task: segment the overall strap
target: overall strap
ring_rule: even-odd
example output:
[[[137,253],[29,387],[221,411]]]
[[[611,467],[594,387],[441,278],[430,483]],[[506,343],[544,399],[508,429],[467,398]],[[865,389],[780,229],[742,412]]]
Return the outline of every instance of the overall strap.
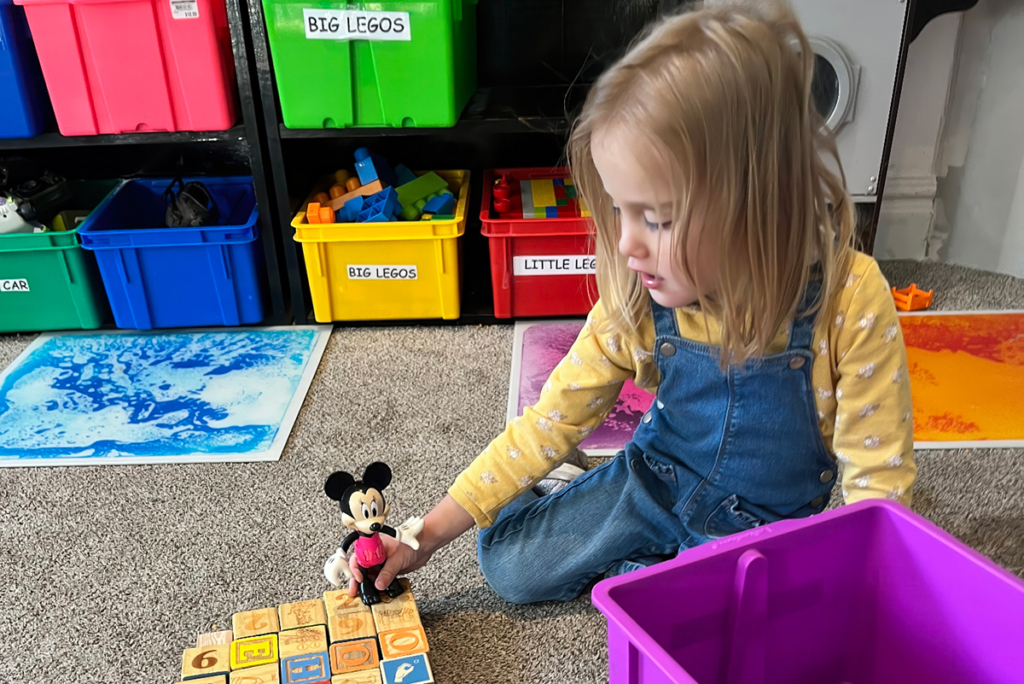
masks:
[[[667,336],[676,337],[680,336],[675,310],[661,306],[652,298],[650,300],[655,327],[656,335],[659,337]]]
[[[811,276],[794,319],[791,324],[787,350],[802,349],[810,350],[813,341],[814,329],[818,310],[808,313],[817,302],[821,294],[822,282],[819,271],[815,269]]]

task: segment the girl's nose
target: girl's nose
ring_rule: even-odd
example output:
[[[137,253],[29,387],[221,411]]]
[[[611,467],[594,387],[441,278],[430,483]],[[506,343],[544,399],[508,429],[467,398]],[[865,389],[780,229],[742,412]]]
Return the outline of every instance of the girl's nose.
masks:
[[[648,255],[646,243],[643,238],[644,234],[635,226],[633,221],[624,219],[620,223],[620,238],[618,244],[618,249],[623,256],[639,259],[645,259]]]

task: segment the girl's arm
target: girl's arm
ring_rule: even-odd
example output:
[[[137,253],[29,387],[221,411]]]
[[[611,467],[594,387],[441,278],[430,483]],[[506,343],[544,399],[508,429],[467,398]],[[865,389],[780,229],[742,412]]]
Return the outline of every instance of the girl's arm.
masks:
[[[603,307],[599,301],[567,355],[556,367],[545,384],[537,403],[523,411],[456,480],[449,493],[456,503],[468,512],[480,527],[491,525],[502,508],[549,473],[601,424],[614,405],[626,379],[634,376],[639,360],[647,361],[650,356],[640,339],[635,340],[607,328]]]
[[[842,484],[843,496],[847,503],[869,498],[889,498],[909,505],[916,471],[913,455],[913,417],[905,349],[901,330],[889,286],[873,259],[861,276],[850,287],[855,288],[844,313],[834,326],[835,353],[838,360],[836,390],[837,411],[833,447],[836,456],[844,465]]]

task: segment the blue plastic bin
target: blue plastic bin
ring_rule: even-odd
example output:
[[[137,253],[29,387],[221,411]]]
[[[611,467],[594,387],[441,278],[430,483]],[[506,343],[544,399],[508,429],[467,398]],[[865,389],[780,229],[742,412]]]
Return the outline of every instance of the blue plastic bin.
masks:
[[[52,114],[42,74],[23,8],[13,4],[12,0],[0,0],[0,138],[29,138],[40,134],[46,129]]]
[[[184,182],[201,181],[209,190],[220,211],[221,225],[195,228],[163,228],[167,202],[161,195],[173,180],[169,178],[125,181],[94,211],[78,230],[84,248],[95,252],[117,327],[141,329],[251,324],[263,321],[266,286],[263,269],[263,254],[257,228],[258,210],[255,203],[252,177],[184,178]]]

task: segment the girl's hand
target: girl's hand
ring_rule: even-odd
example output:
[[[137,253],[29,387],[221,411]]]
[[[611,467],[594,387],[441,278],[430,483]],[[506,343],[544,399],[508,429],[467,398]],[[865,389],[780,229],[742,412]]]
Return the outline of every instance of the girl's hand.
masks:
[[[398,575],[415,571],[424,566],[429,560],[432,555],[432,551],[427,551],[422,548],[417,550],[389,536],[381,535],[381,540],[385,548],[387,559],[374,583],[375,587],[380,591],[385,590]],[[358,594],[358,587],[363,578],[363,570],[358,564],[355,553],[349,560],[349,566],[352,577],[349,583],[349,595],[355,598]]]
[[[416,535],[412,538],[418,542],[418,549],[389,536],[381,535],[381,540],[385,548],[387,559],[374,583],[379,592],[385,590],[398,575],[415,571],[424,566],[435,552],[474,526],[473,518],[449,494],[421,520],[413,518],[401,526],[403,539],[409,531]],[[358,585],[364,577],[354,553],[350,561],[350,569],[353,575],[348,592],[354,599],[358,594]]]

